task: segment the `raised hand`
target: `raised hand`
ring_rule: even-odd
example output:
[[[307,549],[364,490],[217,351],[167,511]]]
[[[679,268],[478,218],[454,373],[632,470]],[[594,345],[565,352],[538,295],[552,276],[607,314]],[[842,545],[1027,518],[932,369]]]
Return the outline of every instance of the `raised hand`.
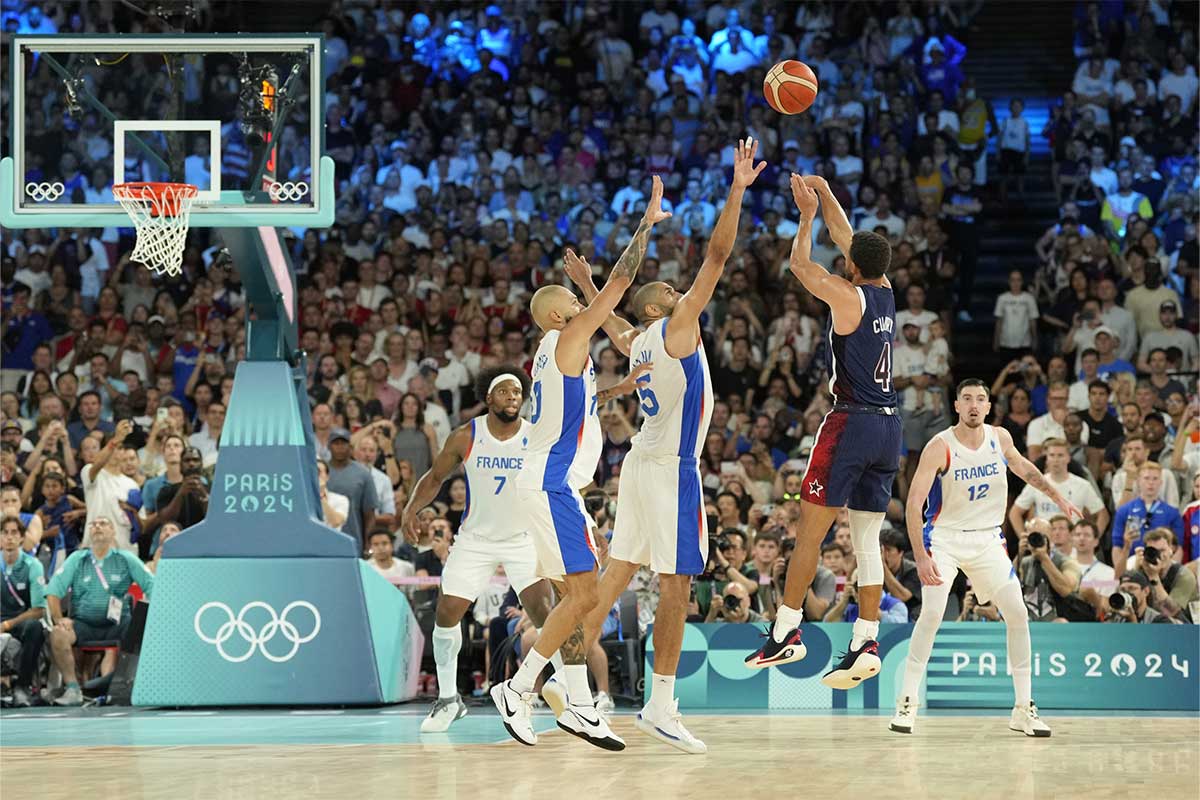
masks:
[[[790,180],[794,202],[801,213],[802,219],[815,217],[819,204],[818,194],[798,174],[792,173]]]
[[[802,177],[802,179],[806,185],[815,190],[819,191],[824,190],[828,190],[829,186],[827,180],[823,177],[819,175],[806,175]]]
[[[652,179],[652,189],[651,196],[644,215],[644,220],[651,225],[657,224],[671,217],[673,213],[663,211],[661,205],[664,189],[661,178],[656,174]]]
[[[745,139],[740,140],[735,148],[733,178],[733,184],[744,189],[751,185],[766,166],[766,162],[760,162],[756,168],[753,163],[759,143],[749,136]]]
[[[591,267],[584,258],[569,248],[565,250],[563,260],[565,273],[570,280],[578,286],[582,287],[591,283],[593,275]],[[659,197],[661,201],[661,192]]]

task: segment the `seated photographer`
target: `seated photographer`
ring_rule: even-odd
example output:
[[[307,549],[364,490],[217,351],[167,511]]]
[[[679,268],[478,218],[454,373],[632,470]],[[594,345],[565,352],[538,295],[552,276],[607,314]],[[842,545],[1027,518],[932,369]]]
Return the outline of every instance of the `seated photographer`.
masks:
[[[1050,524],[1044,519],[1036,518],[1025,526],[1025,532],[1020,538],[1018,557],[1018,572],[1030,621],[1069,621],[1059,611],[1061,601],[1078,590],[1080,579],[1080,567],[1074,559],[1050,550]]]
[[[845,590],[838,597],[835,603],[829,607],[822,618],[824,622],[854,622],[858,619],[859,607],[857,600],[857,569],[848,579]],[[880,621],[890,623],[904,623],[909,621],[907,605],[884,590],[880,603]]]
[[[751,608],[750,595],[746,589],[741,583],[729,582],[724,588],[720,596],[713,599],[704,622],[751,623],[762,623],[767,620],[759,613]]]
[[[746,563],[746,534],[736,528],[725,528],[716,537],[710,536],[709,556],[704,572],[697,576],[695,583],[696,598],[701,613],[707,615],[714,597],[723,593],[725,586],[731,582],[737,582],[745,588],[748,594],[757,593],[759,586],[757,580],[749,576],[750,567]]]
[[[1127,574],[1144,576],[1149,584],[1148,605],[1162,617],[1183,622],[1193,622],[1189,610],[1189,602],[1198,599],[1196,578],[1191,572],[1172,558],[1175,547],[1175,535],[1168,528],[1154,528],[1144,536],[1144,549],[1137,555],[1135,567]]]
[[[0,574],[3,584],[0,591],[0,633],[9,634],[21,644],[16,683],[13,687],[12,702],[13,707],[27,707],[31,705],[31,697],[37,693],[34,683],[45,634],[42,622],[45,606],[44,591],[45,583],[43,567],[39,560],[21,549],[26,528],[16,515],[6,515],[0,521]]]
[[[974,592],[969,590],[964,595],[961,612],[956,621],[963,622],[992,622],[1001,621],[1001,616],[994,603],[990,601],[984,604],[979,604]]]
[[[1150,586],[1146,576],[1139,573],[1131,572],[1122,576],[1118,590],[1108,597],[1104,601],[1105,623],[1152,623],[1160,620],[1160,614],[1149,606]]]

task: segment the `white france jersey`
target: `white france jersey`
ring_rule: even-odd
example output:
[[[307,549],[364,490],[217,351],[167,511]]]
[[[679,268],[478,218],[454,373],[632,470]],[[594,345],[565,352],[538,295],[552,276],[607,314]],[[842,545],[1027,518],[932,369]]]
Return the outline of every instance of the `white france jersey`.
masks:
[[[525,455],[525,465],[518,478],[519,488],[546,491],[564,491],[581,488],[592,482],[600,458],[603,441],[597,410],[595,369],[592,360],[588,358],[581,377],[565,376],[556,363],[556,349],[560,335],[560,331],[550,331],[545,334],[534,358],[531,425]]]
[[[486,414],[471,420],[471,443],[463,460],[467,485],[467,500],[458,535],[496,541],[512,538],[525,532],[527,528],[519,514],[514,513],[518,503],[515,483],[524,463],[524,447],[531,428],[527,421],[522,420],[518,433],[502,442],[490,434]]]
[[[951,427],[936,436],[949,448],[947,464],[934,482],[928,497],[924,516],[926,545],[930,534],[937,529],[964,531],[991,531],[1003,525],[1007,502],[1007,462],[1003,455],[998,437],[993,427],[985,424],[983,444],[974,451],[959,442]]]
[[[637,452],[656,457],[674,456],[696,460],[702,451],[713,408],[713,393],[709,368],[703,345],[699,344],[695,352],[681,359],[669,355],[665,346],[666,319],[653,323],[634,340],[630,351],[634,370],[643,363],[653,363],[651,370],[638,378],[637,389],[644,418],[640,430],[632,440],[632,446]]]

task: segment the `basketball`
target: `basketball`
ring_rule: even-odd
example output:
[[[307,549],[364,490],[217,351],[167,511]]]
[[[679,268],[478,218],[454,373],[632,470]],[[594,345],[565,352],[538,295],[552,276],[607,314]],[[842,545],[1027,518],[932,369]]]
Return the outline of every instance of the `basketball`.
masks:
[[[786,60],[778,63],[770,69],[764,80],[763,94],[771,108],[780,114],[791,115],[802,113],[812,105],[818,92],[818,79],[810,67],[802,62],[794,60]]]

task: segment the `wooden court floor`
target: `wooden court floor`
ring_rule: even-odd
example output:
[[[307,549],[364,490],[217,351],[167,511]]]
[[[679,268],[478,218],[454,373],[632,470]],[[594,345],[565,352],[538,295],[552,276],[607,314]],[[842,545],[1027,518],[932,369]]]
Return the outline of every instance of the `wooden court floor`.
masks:
[[[451,743],[448,737],[414,737],[420,717],[415,708],[401,716],[342,716],[332,728],[316,717],[260,722],[266,718],[219,714],[204,721],[211,731],[177,714],[173,719],[175,734],[156,736],[166,744],[88,745],[86,740],[150,741],[157,737],[142,732],[132,740],[129,720],[94,717],[84,720],[45,719],[38,722],[61,729],[70,744],[58,747],[50,730],[37,737],[40,746],[24,746],[17,721],[0,716],[0,796],[5,800],[103,798],[223,799],[366,798],[563,798],[567,800],[701,798],[739,800],[768,795],[790,797],[1020,800],[1035,798],[1104,800],[1150,795],[1157,800],[1197,797],[1200,785],[1200,719],[1193,717],[1046,717],[1055,731],[1051,739],[1030,739],[1008,730],[1006,713],[921,718],[914,736],[889,733],[885,716],[689,716],[690,727],[711,748],[707,756],[687,756],[638,734],[628,714],[616,716],[613,727],[630,745],[622,754],[601,751],[554,729],[548,715],[538,720],[540,743],[531,749],[507,740],[494,714],[473,709],[462,734],[475,743]],[[211,741],[221,729],[233,744],[179,744],[190,728],[200,732],[194,739]],[[249,744],[239,733],[257,724],[264,728],[250,739],[269,740],[277,730],[276,743]],[[302,743],[323,738],[339,743]]]

